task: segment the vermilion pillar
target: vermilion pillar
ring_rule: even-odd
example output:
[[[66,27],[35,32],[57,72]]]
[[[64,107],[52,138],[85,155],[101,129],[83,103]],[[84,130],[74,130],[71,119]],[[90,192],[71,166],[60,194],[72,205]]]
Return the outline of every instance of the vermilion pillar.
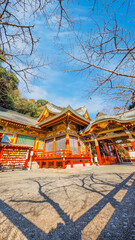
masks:
[[[131,143],[134,149],[135,152],[135,143],[134,139],[131,139]]]
[[[44,140],[43,152],[45,152],[45,144],[46,144]]]
[[[55,157],[56,151],[56,138],[54,136],[53,145],[53,154]]]
[[[42,168],[42,161],[40,161],[39,164],[39,168]]]
[[[95,142],[97,154],[99,165],[102,165],[102,161],[101,156],[99,145],[97,139],[95,139]]]
[[[70,148],[69,139],[69,135],[67,135],[66,138],[66,150],[68,150],[69,152]]]
[[[87,144],[85,141],[85,149],[86,155],[88,153]]]
[[[39,139],[35,138],[34,145],[34,149],[37,149],[37,144],[38,140]]]

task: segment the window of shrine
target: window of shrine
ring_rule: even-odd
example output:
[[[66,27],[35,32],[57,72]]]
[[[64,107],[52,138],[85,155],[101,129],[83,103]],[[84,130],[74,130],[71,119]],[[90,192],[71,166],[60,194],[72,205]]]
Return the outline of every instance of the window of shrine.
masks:
[[[70,136],[69,138],[70,140],[70,150],[71,150],[73,154],[79,154],[78,143],[78,138],[74,136]]]
[[[62,150],[66,150],[66,137],[64,136],[60,136],[62,137],[57,137],[56,140],[56,151]]]
[[[17,142],[17,144],[22,144],[34,146],[34,144],[35,138],[33,137],[21,135],[18,135]]]
[[[53,139],[48,139],[50,140],[46,140],[45,145],[45,152],[49,152],[53,151]]]

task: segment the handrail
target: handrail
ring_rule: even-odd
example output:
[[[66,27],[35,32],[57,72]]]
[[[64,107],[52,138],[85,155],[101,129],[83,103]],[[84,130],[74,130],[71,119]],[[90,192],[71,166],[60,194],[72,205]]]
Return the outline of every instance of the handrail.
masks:
[[[84,151],[83,153],[79,155],[80,154],[73,154],[71,150],[59,150],[55,151],[45,152],[42,150],[35,150],[34,153],[33,158],[48,158],[46,159],[51,158],[58,158],[73,157],[90,157],[90,153],[88,152],[85,153]]]

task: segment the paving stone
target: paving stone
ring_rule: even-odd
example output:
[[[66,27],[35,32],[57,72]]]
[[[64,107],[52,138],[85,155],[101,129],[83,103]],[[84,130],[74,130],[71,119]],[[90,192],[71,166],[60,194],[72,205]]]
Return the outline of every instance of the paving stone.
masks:
[[[43,169],[39,170],[11,172],[4,172],[0,173],[1,180],[0,183],[0,194],[1,198],[0,205],[0,240],[97,240],[135,240],[135,183],[133,178],[135,170],[135,164],[125,164],[123,165],[114,165],[98,167],[90,167],[75,169],[64,170],[60,169],[53,170],[49,169],[47,170]],[[121,200],[120,202],[113,197],[118,193]],[[125,185],[131,178],[133,182],[130,186]],[[122,195],[125,188],[125,186],[127,191],[125,195]]]

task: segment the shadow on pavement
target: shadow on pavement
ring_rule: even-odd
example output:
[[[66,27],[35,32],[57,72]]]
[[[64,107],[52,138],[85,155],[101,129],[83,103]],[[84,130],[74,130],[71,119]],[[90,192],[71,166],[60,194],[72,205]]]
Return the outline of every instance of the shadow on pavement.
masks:
[[[68,216],[66,212],[64,212],[58,203],[53,201],[42,189],[47,185],[45,184],[41,185],[40,181],[34,180],[34,182],[38,184],[38,189],[39,195],[45,199],[43,201],[23,200],[16,201],[12,199],[12,202],[27,202],[41,204],[39,203],[47,202],[55,209],[64,222],[64,224],[60,223],[57,224],[57,228],[51,230],[48,234],[43,231],[26,218],[21,214],[15,210],[6,203],[0,200],[0,209],[3,214],[20,230],[27,239],[32,240],[32,239],[37,240],[42,240],[51,239],[58,240],[56,239],[66,240],[70,239],[71,240],[82,240],[82,232],[85,227],[96,217],[105,206],[109,203],[115,208],[115,212],[101,233],[99,239],[114,239],[110,236],[110,238],[107,238],[106,233],[110,231],[110,234],[114,234],[110,230],[110,224],[116,220],[116,216],[119,209],[119,218],[123,210],[124,202],[125,201],[129,202],[129,198],[131,202],[132,206],[134,202],[133,195],[131,198],[132,191],[135,184],[134,182],[131,186],[126,185],[129,180],[133,177],[134,173],[133,173],[120,183],[116,185],[108,182],[103,181],[102,179],[98,179],[91,173],[90,178],[91,184],[87,185],[85,182],[85,177],[81,180],[81,184],[79,187],[86,190],[90,192],[96,192],[102,196],[102,199],[98,202],[81,216],[75,221],[74,221]],[[99,191],[94,188],[93,184],[99,184],[113,187],[113,189],[106,195]],[[116,200],[114,197],[121,189],[126,189],[128,191],[122,201],[122,203]],[[121,218],[116,222],[120,225]],[[120,175],[120,179],[122,180],[122,176]],[[127,213],[128,214],[129,209],[128,207]],[[117,239],[123,239],[122,237]],[[129,210],[132,211],[132,209]],[[72,184],[75,185],[77,184]],[[126,227],[125,230],[126,232]],[[121,237],[124,235],[120,236]]]

